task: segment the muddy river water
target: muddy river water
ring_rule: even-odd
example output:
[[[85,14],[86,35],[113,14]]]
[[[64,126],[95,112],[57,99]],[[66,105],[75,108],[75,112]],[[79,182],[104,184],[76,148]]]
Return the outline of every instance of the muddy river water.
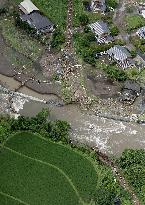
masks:
[[[25,103],[23,109],[19,113],[26,116],[32,116],[39,112],[43,107],[48,107],[51,112],[51,118],[52,120],[56,119],[60,119],[68,121],[71,125],[71,130],[70,135],[71,139],[75,140],[79,142],[85,143],[94,147],[98,147],[102,151],[110,155],[120,155],[124,149],[129,148],[145,148],[145,125],[139,125],[141,124],[123,122],[107,119],[90,114],[86,112],[82,112],[77,105],[67,105],[59,107],[52,104],[45,104],[41,102],[30,101]],[[43,99],[47,101],[51,100],[53,101],[57,100],[57,97],[53,95],[42,95],[26,87],[22,87],[19,91],[21,93],[36,97],[40,99]],[[15,89],[20,84],[12,78],[0,75],[0,79],[3,83],[7,84],[10,89]]]

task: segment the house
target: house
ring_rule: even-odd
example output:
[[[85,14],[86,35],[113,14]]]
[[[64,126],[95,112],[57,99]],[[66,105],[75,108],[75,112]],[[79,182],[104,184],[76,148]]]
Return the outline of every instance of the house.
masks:
[[[19,8],[23,13],[27,15],[28,14],[29,14],[34,11],[39,11],[39,9],[29,0],[25,0],[19,4]]]
[[[106,54],[110,56],[111,58],[111,59],[115,60],[118,64],[119,65],[125,69],[126,68],[134,65],[134,61],[132,60],[131,55],[128,50],[124,47],[119,45],[115,45],[115,46],[106,51]]]
[[[97,11],[104,12],[105,12],[106,8],[105,0],[92,0],[91,2],[91,6],[90,6],[92,11],[95,12],[99,12]]]
[[[142,27],[139,29],[138,30],[136,33],[139,37],[145,39],[145,26],[143,27]]]
[[[90,27],[92,32],[95,33],[96,38],[98,43],[107,43],[111,42],[113,38],[112,37],[110,34],[110,32],[108,28],[107,24],[102,21],[97,21],[97,22],[90,24],[89,27]]]
[[[19,7],[22,12],[21,16],[20,14],[20,19],[24,22],[28,23],[30,27],[36,29],[37,31],[37,33],[49,33],[53,31],[54,29],[54,24],[45,16],[40,13],[38,8],[29,0],[24,0],[24,1],[20,3]]]

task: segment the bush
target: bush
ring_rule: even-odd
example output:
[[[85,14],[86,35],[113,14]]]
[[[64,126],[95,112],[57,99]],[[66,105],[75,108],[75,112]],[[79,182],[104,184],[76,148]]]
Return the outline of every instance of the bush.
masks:
[[[136,57],[137,53],[136,49],[132,49],[130,52],[130,53],[132,57],[132,58]]]
[[[89,23],[89,19],[87,15],[85,14],[81,14],[83,15],[79,16],[79,21],[82,26],[84,26],[88,24]]]
[[[108,76],[110,78],[114,80],[120,81],[124,81],[128,78],[126,73],[124,73],[126,72],[112,65],[108,65],[108,66],[104,68],[104,70]]]
[[[106,2],[107,6],[115,9],[118,5],[118,4],[117,0],[106,0]]]
[[[62,44],[66,43],[65,42],[65,36],[64,35],[60,30],[56,29],[53,34],[51,44],[52,48],[59,49],[61,49]]]
[[[8,13],[8,8],[0,8],[0,15],[4,15],[4,14]]]
[[[119,34],[119,30],[118,27],[113,25],[110,30],[112,36],[117,36]]]
[[[142,52],[144,53],[145,51],[145,39],[141,39],[137,36],[133,37],[130,37],[131,43],[138,49]]]

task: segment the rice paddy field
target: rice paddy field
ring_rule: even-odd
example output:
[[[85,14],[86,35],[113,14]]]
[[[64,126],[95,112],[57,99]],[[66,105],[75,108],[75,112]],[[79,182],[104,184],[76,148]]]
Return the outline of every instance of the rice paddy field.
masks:
[[[0,205],[72,205],[91,205],[94,200],[97,201],[98,197],[97,193],[96,189],[102,192],[103,186],[110,190],[109,192],[114,191],[120,195],[124,205],[131,205],[130,198],[127,192],[123,190],[114,180],[110,169],[102,165],[98,164],[97,168],[90,158],[87,157],[79,152],[61,144],[51,142],[37,134],[33,134],[29,132],[19,132],[11,137],[2,145],[0,151]],[[110,200],[110,205],[113,204]],[[100,193],[99,197],[102,197]]]

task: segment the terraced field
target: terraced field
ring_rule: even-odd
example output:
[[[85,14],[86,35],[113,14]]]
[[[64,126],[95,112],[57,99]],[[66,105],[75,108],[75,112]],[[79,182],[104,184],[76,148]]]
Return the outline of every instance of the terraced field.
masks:
[[[71,205],[84,204],[84,201],[90,201],[94,194],[97,181],[96,171],[95,170],[92,163],[81,155],[61,145],[49,142],[40,136],[24,132],[20,134],[17,134],[7,141],[5,145],[2,148],[0,156],[0,183],[0,202],[4,205],[22,204],[29,205],[49,204],[50,205]]]

